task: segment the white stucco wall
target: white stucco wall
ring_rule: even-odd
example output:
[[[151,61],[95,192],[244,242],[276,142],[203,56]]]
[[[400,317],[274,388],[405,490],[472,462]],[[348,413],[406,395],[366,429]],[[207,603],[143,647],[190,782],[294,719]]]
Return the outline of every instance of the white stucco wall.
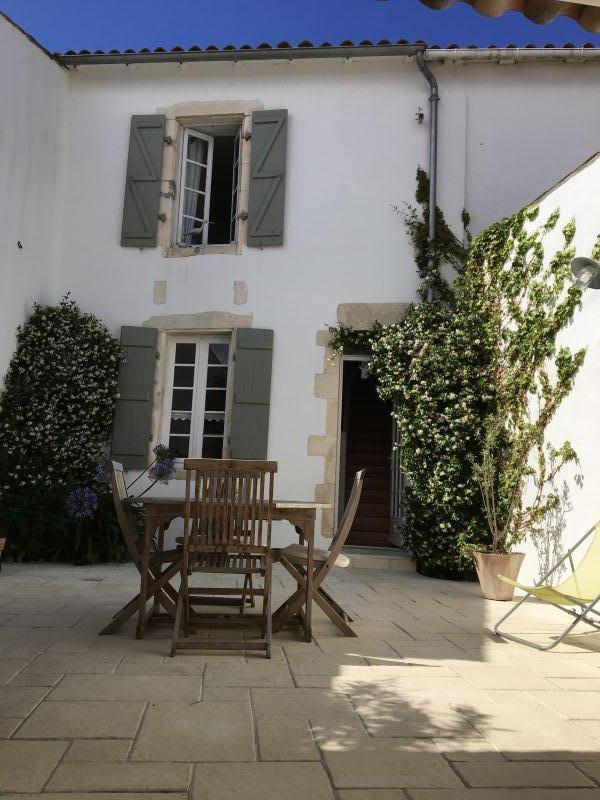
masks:
[[[315,484],[323,480],[323,459],[307,456],[307,436],[325,432],[325,401],[313,397],[314,374],[323,370],[323,350],[315,345],[315,332],[336,320],[337,305],[349,302],[402,302],[414,300],[416,284],[412,251],[400,219],[391,207],[413,199],[416,165],[427,166],[428,126],[414,121],[419,105],[427,110],[427,86],[412,61],[398,59],[338,60],[84,67],[70,72],[66,179],[59,291],[70,291],[82,307],[99,315],[117,333],[122,324],[138,325],[152,315],[220,311],[253,313],[255,326],[275,329],[269,456],[280,463],[277,495],[312,499]],[[288,108],[289,122],[285,246],[263,250],[243,249],[242,255],[203,255],[186,258],[163,258],[159,249],[140,251],[119,246],[130,115],[151,113],[181,101],[258,100],[267,108]],[[439,202],[455,225],[465,204],[472,213],[474,232],[531,200],[597,149],[600,124],[600,83],[596,64],[434,65],[441,91]],[[248,285],[248,304],[239,307],[233,304],[233,282],[242,280]],[[155,280],[167,281],[167,304],[153,306],[153,285]],[[572,125],[585,116],[586,125]]]
[[[573,392],[563,403],[548,430],[547,442],[559,447],[566,439],[571,442],[578,454],[579,464],[567,467],[557,481],[555,487],[561,499],[561,509],[548,519],[544,535],[536,540],[527,542],[524,549],[527,554],[522,573],[524,580],[537,579],[600,518],[600,417],[598,413],[600,384],[600,291],[589,289],[584,293],[581,309],[575,314],[573,322],[560,336],[558,344],[568,346],[572,351],[587,348],[585,361],[577,377]],[[541,201],[539,220],[543,220],[556,209],[560,209],[561,217],[558,226],[544,241],[546,257],[551,257],[561,246],[561,227],[571,219],[576,219],[577,230],[574,242],[577,255],[589,257],[600,230],[600,204],[598,200],[598,188],[600,184],[600,157],[596,158],[548,193]],[[583,555],[583,548],[577,555]]]
[[[7,20],[0,16],[0,172],[2,189],[0,193],[0,265],[2,284],[0,295],[0,380],[5,371],[14,348],[16,326],[26,318],[34,300],[48,302],[56,299],[58,258],[60,235],[59,219],[62,199],[63,159],[67,96],[67,73]]]

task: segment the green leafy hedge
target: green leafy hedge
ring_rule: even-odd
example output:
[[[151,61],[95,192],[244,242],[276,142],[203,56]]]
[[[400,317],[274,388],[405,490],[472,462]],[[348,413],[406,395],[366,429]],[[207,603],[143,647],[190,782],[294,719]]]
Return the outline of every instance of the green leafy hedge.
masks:
[[[68,296],[55,306],[35,305],[31,317],[17,332],[17,347],[9,366],[0,400],[0,525],[12,552],[19,558],[93,561],[120,558],[123,550],[105,475],[95,471],[104,458],[117,394],[118,369],[121,352],[119,343],[96,317],[82,312]],[[77,518],[68,514],[65,504],[68,493],[81,484],[93,487],[98,499],[96,511],[92,517]]]

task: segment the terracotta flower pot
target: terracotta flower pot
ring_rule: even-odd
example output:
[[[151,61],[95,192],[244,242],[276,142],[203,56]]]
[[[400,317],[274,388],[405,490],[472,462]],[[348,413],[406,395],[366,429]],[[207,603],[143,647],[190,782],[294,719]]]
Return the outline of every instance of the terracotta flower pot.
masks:
[[[501,581],[497,575],[502,575],[516,582],[525,554],[519,552],[515,553],[503,554],[475,552],[475,564],[483,598],[501,601],[509,601],[513,599],[514,593],[514,587]]]

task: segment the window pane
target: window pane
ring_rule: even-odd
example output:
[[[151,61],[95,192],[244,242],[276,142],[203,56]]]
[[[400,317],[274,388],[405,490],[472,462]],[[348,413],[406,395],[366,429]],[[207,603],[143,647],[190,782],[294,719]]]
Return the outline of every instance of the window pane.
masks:
[[[224,415],[220,416],[207,414],[205,415],[204,434],[219,435],[224,435],[224,426],[225,420]]]
[[[207,163],[208,151],[208,141],[190,135],[188,138],[187,158],[200,163],[205,164]]]
[[[183,220],[184,224],[189,223],[192,227],[202,227],[202,221],[204,218],[205,196],[185,189],[184,194],[184,205],[183,210],[184,218]],[[186,217],[192,217],[196,219],[186,219]]]
[[[185,434],[189,435],[191,430],[191,416],[183,419],[177,418],[172,418],[170,424],[170,434]]]
[[[207,412],[212,411],[225,411],[226,397],[226,392],[224,391],[212,389],[206,391],[206,402],[205,409]]]
[[[209,367],[207,371],[207,387],[215,387],[226,388],[227,382],[227,374],[228,370],[227,367]]]
[[[174,380],[173,385],[176,387],[193,387],[194,373],[194,366],[176,366],[174,372]]]
[[[196,344],[194,343],[184,343],[180,342],[176,344],[175,357],[175,362],[178,364],[195,364]]]
[[[206,167],[187,161],[186,165],[184,187],[191,189],[195,189],[204,192],[206,191],[207,168]]]
[[[222,458],[223,454],[223,437],[216,437],[214,438],[203,438],[202,458]]]
[[[191,411],[192,407],[193,394],[193,390],[183,389],[173,389],[172,408],[173,411]]]
[[[189,437],[179,436],[169,436],[169,448],[175,453],[176,457],[185,458],[189,456]]]
[[[229,356],[229,344],[211,343],[209,346],[209,354],[208,363],[212,365],[227,365]]]

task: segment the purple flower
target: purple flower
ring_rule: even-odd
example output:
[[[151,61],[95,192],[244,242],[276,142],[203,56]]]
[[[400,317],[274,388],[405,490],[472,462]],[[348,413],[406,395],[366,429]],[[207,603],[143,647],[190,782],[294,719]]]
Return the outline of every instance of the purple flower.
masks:
[[[69,516],[82,519],[94,517],[93,516],[99,502],[96,494],[90,487],[77,485],[68,495],[65,502],[66,510]]]
[[[174,459],[167,457],[158,458],[149,470],[149,476],[152,480],[161,482],[165,484],[172,478],[175,472],[175,468]]]
[[[111,482],[111,478],[110,474],[108,470],[108,466],[107,462],[99,462],[95,469],[95,477],[97,481],[101,483],[105,483],[109,484]]]

